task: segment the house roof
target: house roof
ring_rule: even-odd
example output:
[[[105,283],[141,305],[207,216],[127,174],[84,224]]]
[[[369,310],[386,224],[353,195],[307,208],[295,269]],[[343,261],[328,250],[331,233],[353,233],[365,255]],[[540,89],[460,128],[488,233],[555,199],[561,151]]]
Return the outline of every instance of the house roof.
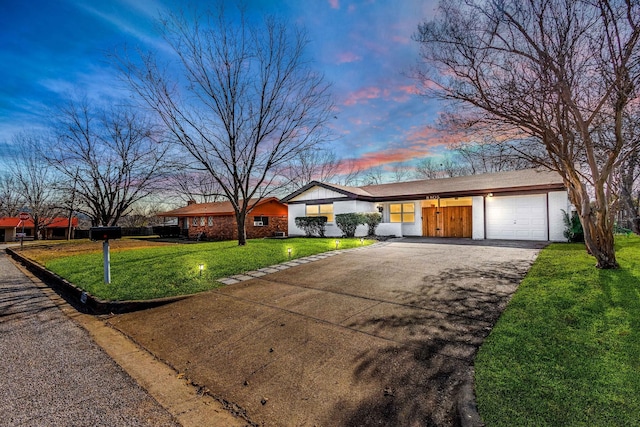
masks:
[[[1,217],[0,220],[0,228],[12,228],[16,227],[20,224],[21,220],[19,218],[5,217]]]
[[[565,188],[564,181],[557,172],[537,169],[520,170],[447,178],[411,181],[405,182],[355,187],[348,187],[314,181],[282,199],[283,202],[290,202],[303,193],[316,186],[332,190],[354,199],[372,201],[401,200],[411,198],[420,198],[429,196],[450,197],[480,195],[488,193],[502,193],[541,190],[560,190]]]
[[[67,228],[69,223],[68,218],[61,217],[57,217],[50,220],[48,219],[41,220],[41,224],[47,224],[46,228]],[[0,220],[0,228],[6,228],[23,227],[23,221],[18,218],[10,217],[2,217]],[[32,219],[24,220],[24,228],[34,228],[34,223]],[[73,227],[78,227],[78,218],[73,217],[71,223]]]
[[[234,208],[230,201],[220,201],[222,202],[200,203],[194,203],[180,208],[165,212],[158,213],[157,216],[164,217],[182,217],[205,216],[216,216],[231,215],[235,214]],[[278,199],[274,197],[270,197],[261,200],[257,203],[255,202],[259,199],[250,199],[249,206],[255,204],[254,208],[274,201],[280,203]]]

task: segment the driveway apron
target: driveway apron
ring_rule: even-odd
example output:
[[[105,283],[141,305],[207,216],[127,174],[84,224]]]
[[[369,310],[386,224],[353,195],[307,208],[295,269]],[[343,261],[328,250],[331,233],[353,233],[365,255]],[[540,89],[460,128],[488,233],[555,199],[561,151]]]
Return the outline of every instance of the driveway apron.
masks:
[[[50,299],[10,262],[4,251],[4,246],[0,246],[0,342],[0,425],[13,426],[178,426],[172,416],[163,409],[94,343],[86,331],[69,319]]]
[[[229,286],[162,307],[112,318],[112,324],[209,391],[214,396],[243,410],[248,420],[261,425],[286,426],[354,426],[358,425],[447,426],[456,425],[456,407],[460,390],[470,376],[475,355],[537,255],[541,245],[459,245],[447,240],[434,244],[416,240],[401,240],[356,251],[351,251]]]

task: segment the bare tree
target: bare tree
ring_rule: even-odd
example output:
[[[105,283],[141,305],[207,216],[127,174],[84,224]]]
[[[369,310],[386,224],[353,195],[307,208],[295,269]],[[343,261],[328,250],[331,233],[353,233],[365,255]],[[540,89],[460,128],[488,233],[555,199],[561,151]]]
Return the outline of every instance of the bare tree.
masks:
[[[186,168],[172,175],[168,179],[168,185],[170,192],[176,193],[177,197],[183,202],[195,201],[198,203],[206,203],[219,201],[225,197],[217,181],[206,171],[194,170]]]
[[[15,136],[14,143],[19,147],[17,156],[12,172],[14,182],[23,202],[23,207],[28,210],[34,225],[34,239],[39,240],[40,232],[54,221],[62,212],[59,201],[61,195],[56,189],[57,178],[54,170],[51,169],[42,155],[43,144],[45,137],[38,135],[22,133]]]
[[[391,172],[392,182],[402,182],[406,181],[410,179],[412,175],[412,168],[407,165],[397,163],[392,166]]]
[[[625,137],[627,141],[632,141],[635,143],[629,144],[630,151],[624,158],[620,165],[616,178],[618,186],[620,217],[635,234],[640,234],[640,181],[640,154],[639,150],[640,142],[640,99],[635,104],[635,110],[629,115],[624,118],[629,124]]]
[[[335,184],[347,186],[358,186],[362,178],[364,171],[358,163],[352,159],[343,159],[339,161],[338,169],[336,174],[331,181]]]
[[[115,108],[109,111],[102,111],[90,108],[86,102],[71,102],[61,109],[58,125],[58,141],[51,148],[47,156],[48,162],[65,176],[67,184],[67,192],[71,192],[71,185],[75,186],[74,194],[78,204],[78,210],[88,215],[94,225],[112,226],[117,224],[122,215],[126,213],[134,203],[146,197],[155,189],[155,185],[168,170],[163,158],[167,149],[155,140],[160,137],[151,122],[130,110],[123,108]]]
[[[325,148],[315,148],[301,153],[291,162],[283,168],[282,175],[286,183],[283,188],[290,193],[299,189],[313,181],[329,182],[335,179],[338,174],[341,163],[337,158],[334,152]]]
[[[616,197],[610,186],[613,172],[619,164],[626,144],[624,116],[637,93],[639,78],[640,2],[621,0],[501,0],[497,1],[460,0],[440,3],[436,19],[420,25],[415,39],[421,44],[421,54],[426,66],[418,76],[433,89],[428,91],[458,104],[460,115],[471,118],[473,124],[490,125],[506,133],[533,137],[546,151],[546,159],[534,159],[563,176],[572,202],[576,207],[583,226],[587,249],[595,257],[599,268],[617,268],[613,232],[614,226],[613,207]]]
[[[0,175],[0,217],[6,216],[9,217],[16,217],[19,213],[24,204],[23,198],[20,193],[15,179],[12,174],[8,172]]]
[[[384,171],[382,165],[377,165],[379,166],[374,166],[367,169],[364,172],[362,180],[363,180],[363,185],[367,186],[370,185],[377,185],[385,183]]]
[[[463,142],[455,144],[449,148],[456,156],[468,171],[472,175],[478,174],[530,168],[537,166],[528,158],[523,157],[520,153],[524,148],[525,142],[520,140],[498,141],[492,137],[486,137],[481,140],[473,142]],[[526,143],[526,149],[529,154],[531,146]]]
[[[124,77],[149,108],[155,111],[180,146],[189,153],[216,181],[233,206],[236,218],[239,245],[246,244],[246,216],[256,203],[274,189],[278,180],[276,171],[325,139],[332,105],[328,86],[320,75],[313,71],[304,53],[308,43],[305,34],[288,23],[280,22],[273,18],[265,18],[261,26],[250,23],[242,13],[239,21],[232,21],[221,6],[217,14],[208,13],[189,21],[182,15],[170,15],[161,21],[165,39],[179,60],[173,69],[180,69],[180,76],[170,76],[169,70],[158,67],[155,54],[141,55],[141,65],[121,57],[119,61]]]
[[[418,162],[415,168],[414,173],[415,178],[420,179],[432,179],[453,177],[467,175],[468,173],[465,164],[458,157],[457,153],[453,152],[440,159],[429,157],[424,158]]]

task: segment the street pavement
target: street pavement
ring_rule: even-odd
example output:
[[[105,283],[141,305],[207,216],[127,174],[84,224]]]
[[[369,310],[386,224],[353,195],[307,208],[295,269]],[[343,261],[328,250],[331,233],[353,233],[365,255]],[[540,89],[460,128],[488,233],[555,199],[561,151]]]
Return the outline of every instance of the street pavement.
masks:
[[[10,261],[4,250],[7,245],[0,245],[0,426],[179,426],[176,420],[127,374],[93,341],[88,333],[62,312],[50,298]]]

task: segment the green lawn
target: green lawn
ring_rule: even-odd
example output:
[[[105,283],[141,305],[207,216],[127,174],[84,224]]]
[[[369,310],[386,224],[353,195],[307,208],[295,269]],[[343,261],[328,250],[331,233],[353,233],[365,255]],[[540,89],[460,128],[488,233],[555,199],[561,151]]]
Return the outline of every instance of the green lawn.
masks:
[[[620,236],[616,240],[617,256],[621,268],[617,270],[598,270],[594,268],[595,260],[586,254],[584,246],[579,244],[552,244],[542,252],[479,352],[475,363],[477,401],[480,414],[487,426],[625,426],[640,425],[640,238]]]
[[[220,286],[217,279],[283,262],[288,260],[287,248],[292,248],[291,258],[293,259],[336,249],[335,239],[316,239],[295,238],[286,240],[271,239],[249,240],[246,246],[238,246],[236,241],[170,245],[154,247],[117,250],[111,251],[111,285],[103,284],[103,263],[101,251],[46,259],[41,259],[46,268],[52,271],[93,295],[104,300],[139,300],[189,294],[211,289]],[[339,249],[353,248],[361,245],[360,239],[339,239]],[[364,240],[364,246],[374,242],[370,240]],[[205,265],[200,276],[199,264]]]

